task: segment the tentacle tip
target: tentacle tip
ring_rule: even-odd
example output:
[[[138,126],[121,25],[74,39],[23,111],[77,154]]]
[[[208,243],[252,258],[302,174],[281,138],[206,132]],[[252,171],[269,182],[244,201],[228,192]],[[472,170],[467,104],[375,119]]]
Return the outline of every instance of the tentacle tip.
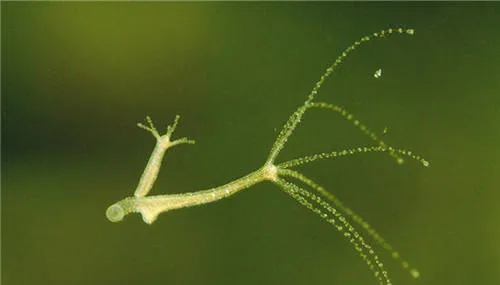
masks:
[[[420,273],[419,271],[415,269],[411,269],[410,272],[411,274],[414,279],[418,279],[420,277]]]

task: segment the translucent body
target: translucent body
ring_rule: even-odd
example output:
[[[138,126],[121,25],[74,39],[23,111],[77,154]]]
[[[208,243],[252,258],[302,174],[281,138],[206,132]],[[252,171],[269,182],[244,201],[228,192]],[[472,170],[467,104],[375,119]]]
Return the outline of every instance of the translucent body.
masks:
[[[171,137],[177,125],[179,116],[177,116],[172,126],[169,126],[165,135],[160,135],[157,131],[149,117],[147,117],[148,126],[137,124],[142,128],[148,130],[158,140],[133,196],[125,198],[110,206],[106,212],[107,218],[113,222],[122,221],[125,215],[135,212],[141,213],[144,221],[149,224],[153,223],[157,218],[159,214],[170,210],[188,207],[213,202],[229,196],[263,181],[271,181],[299,203],[316,214],[334,227],[347,239],[365,262],[380,284],[392,284],[388,274],[378,256],[372,247],[355,228],[354,223],[359,226],[378,244],[383,248],[391,252],[393,258],[399,260],[404,268],[408,270],[412,277],[418,278],[419,274],[417,270],[410,267],[406,261],[401,259],[400,255],[386,240],[358,215],[332,194],[301,173],[291,169],[296,166],[313,162],[319,159],[330,159],[342,156],[373,152],[386,152],[395,159],[397,163],[402,164],[405,156],[415,160],[427,167],[429,163],[419,156],[408,150],[395,148],[380,139],[378,135],[345,109],[333,104],[315,101],[320,88],[324,82],[336,69],[350,53],[363,43],[375,38],[383,38],[395,34],[414,35],[413,29],[391,28],[363,37],[348,47],[326,70],[315,85],[304,103],[289,117],[272,146],[268,157],[262,167],[245,176],[218,187],[189,193],[146,196],[150,191],[159,172],[164,155],[167,149],[175,145],[185,143],[191,144],[195,142],[184,137],[173,141]],[[299,125],[306,110],[317,108],[335,112],[351,123],[375,143],[375,145],[358,147],[337,151],[331,151],[303,156],[287,161],[276,164],[276,159],[295,129]],[[303,186],[299,186],[292,181],[299,181]]]

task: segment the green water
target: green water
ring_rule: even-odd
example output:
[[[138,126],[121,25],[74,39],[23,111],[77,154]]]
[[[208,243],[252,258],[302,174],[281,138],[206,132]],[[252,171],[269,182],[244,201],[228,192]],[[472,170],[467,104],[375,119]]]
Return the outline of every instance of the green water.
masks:
[[[150,114],[158,127],[170,124],[177,113],[182,115],[176,134],[196,139],[196,144],[169,149],[152,194],[187,192],[221,185],[260,167],[284,121],[305,98],[321,74],[348,45],[363,36],[390,27],[415,28],[415,35],[372,41],[352,53],[321,90],[318,99],[343,106],[376,131],[391,145],[412,150],[432,162],[429,169],[409,160],[400,166],[384,154],[366,154],[319,162],[299,169],[336,195],[368,221],[422,273],[416,284],[500,284],[500,232],[499,228],[500,112],[500,5],[496,3],[188,3],[58,3],[2,2],[2,284],[378,284],[350,244],[332,227],[302,207],[272,184],[263,183],[214,204],[162,214],[151,227],[135,214],[114,225],[103,214],[109,205],[132,194],[155,142],[151,136],[134,125]],[[314,110],[308,113],[277,161],[317,152],[373,144],[344,119],[330,112]],[[411,284],[413,280],[387,253],[376,247],[395,284]],[[372,75],[382,68],[382,77],[377,79]]]

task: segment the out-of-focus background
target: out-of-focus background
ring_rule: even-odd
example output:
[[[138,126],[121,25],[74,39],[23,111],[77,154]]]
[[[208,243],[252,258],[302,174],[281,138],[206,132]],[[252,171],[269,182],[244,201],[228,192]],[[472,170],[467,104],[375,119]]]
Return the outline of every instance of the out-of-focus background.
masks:
[[[176,114],[182,114],[175,136],[189,136],[198,142],[193,146],[181,145],[168,151],[153,194],[187,192],[220,185],[256,169],[262,164],[278,131],[295,108],[301,104],[322,73],[348,45],[363,36],[390,27],[415,28],[416,34],[371,41],[351,54],[320,91],[319,100],[343,105],[376,131],[393,146],[414,150],[432,163],[428,169],[410,159],[400,166],[385,154],[364,154],[320,162],[299,168],[363,216],[421,272],[421,279],[415,282],[388,253],[376,247],[395,284],[500,284],[499,174],[500,166],[500,3],[108,3],[2,2],[2,285],[43,284],[378,284],[350,244],[335,229],[301,206],[270,183],[263,183],[214,204],[164,213],[152,226],[144,224],[139,215],[132,215],[116,225],[105,220],[106,207],[132,193],[155,144],[153,137],[134,125],[150,114],[160,129],[171,123]],[[307,114],[279,159],[283,160],[317,152],[373,144],[337,114],[316,109]],[[383,76],[377,80],[372,74],[381,67]]]

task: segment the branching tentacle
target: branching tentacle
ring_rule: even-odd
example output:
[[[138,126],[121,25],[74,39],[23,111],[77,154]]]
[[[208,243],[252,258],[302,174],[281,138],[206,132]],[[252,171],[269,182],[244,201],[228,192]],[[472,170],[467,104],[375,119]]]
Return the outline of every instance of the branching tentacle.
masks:
[[[327,202],[323,200],[318,196],[308,191],[301,187],[282,178],[279,178],[274,181],[284,192],[288,194],[296,200],[302,205],[310,210],[335,227],[353,246],[379,281],[381,285],[384,284],[388,285],[392,284],[388,274],[379,258],[373,249],[356,230],[343,215]]]
[[[266,164],[272,164],[281,150],[283,149],[288,139],[301,120],[302,116],[311,105],[322,85],[325,81],[336,69],[350,53],[363,43],[375,38],[384,38],[393,34],[401,34],[414,35],[414,29],[392,28],[387,29],[363,37],[346,48],[342,53],[326,70],[315,85],[308,96],[307,100],[291,115],[283,127],[272,147],[269,155]]]
[[[279,169],[278,174],[295,178],[316,191],[321,195],[333,203],[334,207],[343,212],[354,222],[362,227],[374,241],[378,243],[381,247],[390,252],[392,257],[400,262],[403,267],[410,273],[413,278],[418,278],[420,274],[417,269],[410,267],[409,263],[401,257],[398,251],[394,249],[392,245],[387,242],[371,225],[343,203],[333,194],[304,175],[296,171],[289,169]]]
[[[138,123],[137,126],[150,132],[156,138],[157,142],[139,182],[134,194],[135,197],[143,197],[149,193],[158,175],[162,163],[163,157],[167,149],[178,144],[193,144],[196,142],[185,137],[176,140],[172,140],[172,136],[178,123],[180,116],[177,114],[173,124],[167,127],[167,131],[164,135],[160,135],[154,125],[151,118],[147,115],[146,120],[149,126]]]

